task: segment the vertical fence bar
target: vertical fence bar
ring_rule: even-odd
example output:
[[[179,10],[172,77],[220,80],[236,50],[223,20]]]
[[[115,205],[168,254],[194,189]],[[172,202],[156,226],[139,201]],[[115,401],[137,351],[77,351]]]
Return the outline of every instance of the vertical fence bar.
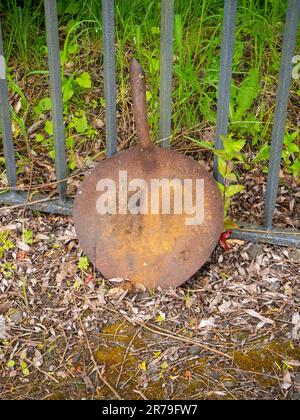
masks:
[[[222,149],[223,147],[221,136],[227,136],[228,124],[229,106],[232,75],[232,66],[234,46],[237,8],[237,0],[224,0],[224,12],[223,21],[222,38],[220,64],[218,92],[217,109],[217,119],[215,145],[216,149]],[[222,176],[220,174],[218,168],[218,160],[215,155],[214,162],[214,177],[219,182],[223,182]]]
[[[275,209],[279,179],[280,166],[281,162],[281,157],[287,112],[289,92],[289,88],[291,80],[292,70],[292,59],[294,54],[300,14],[300,0],[289,0],[287,8],[286,20],[282,48],[282,53],[279,83],[276,96],[276,102],[270,154],[270,159],[267,184],[265,198],[265,227],[269,229],[272,227],[273,217]]]
[[[58,29],[57,6],[56,0],[44,0],[47,38],[48,58],[50,77],[51,96],[53,119],[53,131],[55,156],[56,176],[58,183],[58,192],[61,200],[65,200],[66,196],[67,184],[66,180],[67,174],[67,168],[66,151],[64,131],[63,109],[62,96],[62,87],[61,76],[60,55]]]
[[[110,156],[117,152],[117,125],[116,102],[116,69],[115,58],[114,15],[114,0],[102,0],[102,15],[103,37],[104,72],[105,110],[106,128],[106,145],[107,155]]]
[[[161,143],[163,147],[169,147],[172,130],[171,127],[172,101],[172,72],[173,50],[173,39],[174,5],[174,0],[162,0],[161,19],[161,23],[160,66],[160,112],[159,133],[159,137],[162,141]]]
[[[6,66],[4,54],[3,37],[2,39],[1,21],[0,23],[0,108],[2,131],[3,147],[5,159],[6,168],[8,184],[11,187],[17,186],[16,185],[17,178],[16,171],[15,153],[14,149],[13,138],[11,124],[10,109],[8,95],[8,89],[6,77]]]

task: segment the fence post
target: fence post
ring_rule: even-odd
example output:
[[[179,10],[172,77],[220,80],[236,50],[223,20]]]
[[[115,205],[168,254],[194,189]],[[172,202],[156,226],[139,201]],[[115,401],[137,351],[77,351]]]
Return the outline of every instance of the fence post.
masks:
[[[106,129],[106,145],[107,155],[110,156],[117,152],[117,125],[116,102],[116,69],[115,58],[114,15],[114,0],[102,0],[102,15],[103,37],[104,74],[105,111]]]
[[[288,0],[285,27],[282,48],[282,53],[279,83],[276,96],[276,102],[272,135],[268,176],[265,198],[265,227],[271,229],[272,227],[277,195],[278,186],[284,135],[287,112],[289,92],[289,88],[291,80],[292,70],[292,59],[294,54],[300,14],[300,0]]]
[[[6,77],[6,66],[4,52],[3,40],[2,36],[1,21],[0,24],[0,108],[2,131],[3,146],[7,176],[8,184],[11,187],[15,187],[17,180],[15,154],[12,131],[8,93],[8,89]]]
[[[219,76],[217,108],[217,123],[216,128],[215,149],[223,149],[223,143],[221,136],[227,136],[228,125],[229,105],[230,97],[232,74],[232,66],[235,34],[237,7],[237,0],[224,0],[224,11],[222,35],[221,54]],[[215,179],[219,182],[223,183],[223,179],[218,169],[218,159],[215,155],[214,160],[214,167],[213,171]]]
[[[174,8],[174,0],[162,0],[161,21],[160,67],[160,109],[159,132],[159,138],[163,147],[170,147],[170,142],[172,131],[171,125],[172,105],[172,74],[173,52],[173,42]]]
[[[67,165],[64,129],[62,91],[61,71],[60,60],[60,55],[58,29],[57,4],[56,0],[44,0],[47,38],[48,58],[50,78],[51,94],[53,121],[53,134],[54,140],[55,160],[57,184],[58,192],[61,200],[66,200],[67,183],[66,179],[67,175]]]

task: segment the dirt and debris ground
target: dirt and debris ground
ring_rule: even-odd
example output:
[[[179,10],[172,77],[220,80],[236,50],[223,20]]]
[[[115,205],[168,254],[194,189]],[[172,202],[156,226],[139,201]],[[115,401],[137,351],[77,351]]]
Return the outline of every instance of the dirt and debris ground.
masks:
[[[218,247],[207,264],[190,280],[178,289],[161,291],[131,290],[117,279],[110,281],[104,279],[90,267],[83,271],[77,265],[82,254],[75,234],[71,218],[33,213],[29,210],[0,210],[0,229],[7,232],[11,248],[2,252],[0,270],[0,384],[0,399],[277,399],[300,399],[300,250],[229,240],[231,248],[227,253]],[[32,245],[25,244],[22,237],[23,229],[32,230]]]

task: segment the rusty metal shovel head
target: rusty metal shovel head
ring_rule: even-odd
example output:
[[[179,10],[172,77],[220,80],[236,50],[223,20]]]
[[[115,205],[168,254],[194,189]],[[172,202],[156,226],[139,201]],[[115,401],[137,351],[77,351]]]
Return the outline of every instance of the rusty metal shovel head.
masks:
[[[141,284],[149,288],[178,286],[191,277],[208,259],[217,243],[223,228],[223,204],[219,189],[212,177],[199,163],[188,157],[156,146],[151,143],[146,115],[144,74],[138,63],[134,61],[131,70],[131,78],[136,125],[140,144],[128,150],[119,153],[97,165],[80,186],[74,205],[74,218],[76,231],[82,248],[96,268],[107,278],[123,277],[134,284]]]

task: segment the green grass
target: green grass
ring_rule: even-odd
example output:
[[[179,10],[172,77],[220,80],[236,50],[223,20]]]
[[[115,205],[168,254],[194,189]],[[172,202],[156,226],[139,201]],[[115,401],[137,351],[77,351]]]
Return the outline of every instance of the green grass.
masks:
[[[233,76],[229,131],[238,139],[246,139],[246,149],[252,158],[263,149],[270,136],[274,107],[274,97],[278,81],[280,53],[286,6],[286,0],[239,0],[235,47],[233,65]],[[223,8],[223,0],[175,0],[174,43],[173,122],[173,138],[183,137],[182,133],[201,139],[203,129],[215,127],[216,107]],[[65,116],[71,153],[86,142],[93,141],[96,134],[90,117],[103,114],[102,49],[101,1],[72,0],[58,2],[64,85],[72,85],[73,95],[65,104]],[[128,83],[128,64],[133,54],[141,61],[147,73],[149,118],[153,136],[157,139],[159,107],[160,2],[156,0],[116,0],[115,14],[116,22],[116,47],[118,94],[118,109],[127,119],[130,100],[130,93]],[[42,1],[26,1],[21,8],[16,0],[7,0],[0,8],[5,34],[5,42],[10,70],[10,87],[14,92],[18,84],[28,92],[27,80],[32,80],[44,88],[35,89],[30,101],[23,99],[18,118],[26,118],[26,126],[42,116],[33,112],[33,108],[43,98],[47,97],[47,64],[43,8]],[[79,87],[73,80],[83,71],[88,72],[92,78],[91,100],[86,100],[87,91]],[[288,113],[287,132],[292,133],[297,131],[296,111]],[[75,130],[71,119],[87,117],[87,128],[81,132]],[[293,82],[291,95],[293,107],[299,107],[298,84]],[[44,147],[51,149],[51,137],[45,139]],[[39,133],[45,137],[48,133],[42,127]],[[69,168],[75,169],[74,157]],[[291,155],[291,165],[297,157]],[[299,136],[295,136],[295,142],[299,142]],[[23,134],[20,128],[20,141]],[[297,51],[300,44],[298,38]],[[96,87],[97,93],[92,95]]]

